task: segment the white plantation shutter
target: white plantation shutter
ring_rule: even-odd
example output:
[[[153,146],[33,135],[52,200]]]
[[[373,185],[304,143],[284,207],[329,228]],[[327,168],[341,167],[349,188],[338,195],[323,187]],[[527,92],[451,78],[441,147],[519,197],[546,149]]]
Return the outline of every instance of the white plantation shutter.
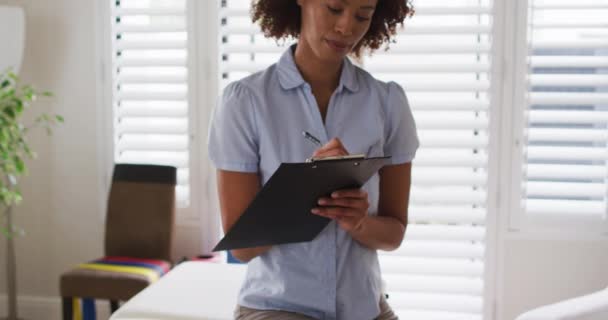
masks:
[[[393,252],[381,252],[380,261],[390,297],[389,302],[402,319],[453,319],[480,320],[484,311],[484,278],[487,201],[488,131],[491,61],[492,5],[489,0],[417,0],[415,17],[406,21],[406,26],[388,52],[380,51],[362,61],[365,68],[379,79],[397,81],[405,88],[418,126],[421,146],[414,163],[409,225],[405,241],[401,248]],[[258,27],[253,25],[249,16],[250,0],[224,0],[221,5],[220,52],[221,89],[228,83],[260,70],[277,61],[289,41],[278,47],[275,41],[264,38]]]
[[[115,161],[121,163],[134,163],[171,165],[178,168],[177,205],[182,210],[190,206],[189,126],[188,73],[187,67],[188,51],[188,41],[186,11],[186,0],[113,0],[112,5],[112,77],[114,116],[114,139]]]
[[[222,90],[229,83],[261,70],[278,61],[283,51],[294,41],[283,41],[279,43],[273,40],[264,37],[258,25],[254,25],[251,21],[250,12],[250,1],[246,0],[221,0],[220,17],[220,45],[219,47],[221,58],[219,69],[221,77],[220,89]]]
[[[568,217],[578,221],[606,222],[608,155],[608,1],[602,0],[588,1],[540,0],[530,0],[528,4],[527,66],[522,135],[523,146],[522,161],[521,206],[527,217]]]
[[[402,319],[482,319],[484,312],[484,280],[486,249],[486,232],[490,95],[492,63],[492,2],[488,0],[456,0],[450,1],[420,0],[414,2],[416,12],[412,19],[407,20],[404,28],[388,51],[378,51],[373,55],[364,59],[364,66],[378,79],[399,82],[406,91],[417,125],[421,146],[413,163],[408,229],[402,246],[394,252],[380,252],[380,261],[391,305]]]

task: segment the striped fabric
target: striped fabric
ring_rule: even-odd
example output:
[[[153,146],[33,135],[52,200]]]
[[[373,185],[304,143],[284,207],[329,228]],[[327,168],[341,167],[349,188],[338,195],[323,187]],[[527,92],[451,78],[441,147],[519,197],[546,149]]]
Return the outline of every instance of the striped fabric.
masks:
[[[94,299],[90,298],[73,298],[72,310],[73,318],[75,320],[96,320],[96,311],[94,301]]]
[[[170,270],[170,263],[161,260],[145,259],[127,257],[108,256],[87,263],[81,264],[77,268],[128,274],[144,275],[151,283],[156,281]],[[75,297],[73,301],[73,320],[96,320],[96,312],[94,299],[88,298],[79,298]]]

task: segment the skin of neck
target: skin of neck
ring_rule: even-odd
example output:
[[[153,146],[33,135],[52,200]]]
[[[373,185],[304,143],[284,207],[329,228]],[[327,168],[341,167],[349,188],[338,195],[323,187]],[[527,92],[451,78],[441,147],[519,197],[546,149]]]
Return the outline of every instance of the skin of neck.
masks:
[[[304,80],[314,88],[330,88],[332,92],[338,87],[343,61],[338,62],[329,60],[323,60],[315,54],[311,47],[302,36],[299,40],[295,50],[294,57],[295,63]]]

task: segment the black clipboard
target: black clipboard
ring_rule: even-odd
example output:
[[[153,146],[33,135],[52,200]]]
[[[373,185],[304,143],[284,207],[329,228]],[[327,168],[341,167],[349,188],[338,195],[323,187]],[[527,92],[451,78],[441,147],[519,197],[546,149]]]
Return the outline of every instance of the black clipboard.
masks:
[[[340,157],[308,160],[302,163],[282,163],[271,177],[258,193],[252,202],[232,227],[215,247],[212,251],[218,251],[272,245],[311,241],[328,225],[331,220],[311,213],[311,209],[317,205],[317,200],[321,197],[330,195],[332,191],[348,188],[359,188],[370,179],[372,175],[389,162],[390,156],[382,157],[366,158],[357,156]]]

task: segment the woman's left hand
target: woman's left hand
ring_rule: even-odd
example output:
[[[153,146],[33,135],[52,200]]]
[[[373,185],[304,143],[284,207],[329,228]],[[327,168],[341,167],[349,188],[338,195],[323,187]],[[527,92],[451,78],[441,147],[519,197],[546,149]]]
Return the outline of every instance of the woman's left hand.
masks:
[[[362,189],[345,189],[334,191],[330,197],[323,197],[318,200],[319,206],[312,209],[312,213],[335,220],[341,228],[348,232],[357,231],[361,226],[367,214],[369,207],[368,195],[366,191]]]

